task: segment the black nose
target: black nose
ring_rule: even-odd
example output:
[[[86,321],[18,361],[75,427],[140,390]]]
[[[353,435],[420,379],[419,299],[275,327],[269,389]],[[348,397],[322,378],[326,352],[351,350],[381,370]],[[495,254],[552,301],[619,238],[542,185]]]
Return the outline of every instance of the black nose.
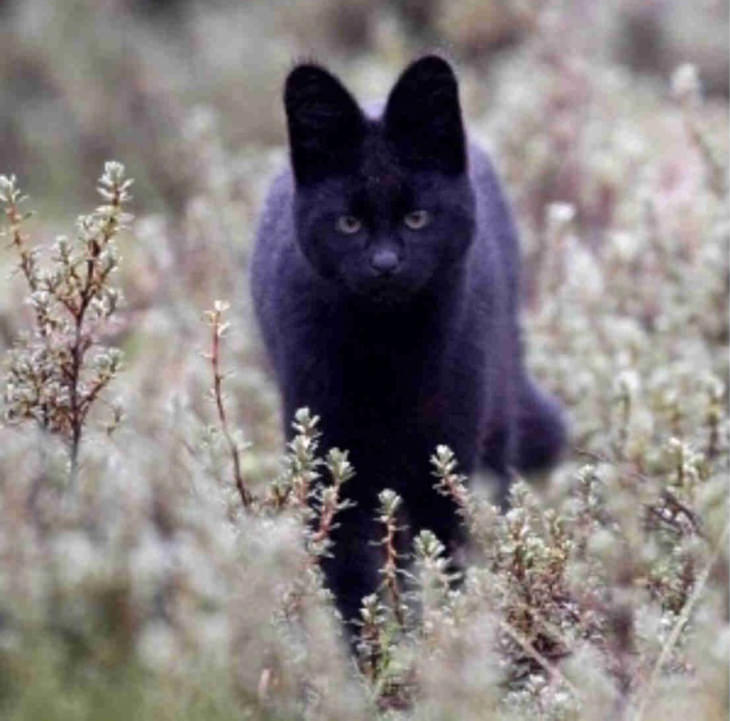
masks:
[[[400,262],[399,256],[393,249],[387,248],[381,248],[374,251],[371,256],[370,261],[371,266],[378,274],[388,275],[394,273]]]

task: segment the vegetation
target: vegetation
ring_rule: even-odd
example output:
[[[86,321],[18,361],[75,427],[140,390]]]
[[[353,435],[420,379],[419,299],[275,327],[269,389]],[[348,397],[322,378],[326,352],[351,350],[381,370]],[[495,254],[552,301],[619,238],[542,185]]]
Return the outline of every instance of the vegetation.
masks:
[[[77,222],[75,235],[50,242],[58,198],[74,204],[91,171],[72,162],[64,192],[47,180],[70,160],[47,139],[42,213],[31,217],[20,187],[34,187],[34,165],[18,150],[18,167],[0,167],[0,204],[5,234],[0,269],[13,275],[0,289],[0,347],[3,351],[3,420],[0,426],[0,717],[14,721],[90,719],[460,719],[725,719],[728,712],[728,360],[728,114],[724,101],[705,95],[696,66],[683,64],[669,77],[640,76],[591,46],[568,4],[542,3],[534,14],[509,16],[520,28],[508,51],[491,59],[488,81],[481,83],[480,28],[493,26],[454,3],[448,33],[466,61],[463,88],[473,133],[491,148],[515,204],[525,253],[525,324],[530,368],[567,405],[571,420],[571,452],[549,477],[515,481],[506,514],[490,504],[488,477],[465,480],[449,448],[433,448],[431,483],[457,503],[473,543],[463,558],[449,559],[435,535],[423,530],[403,556],[397,494],[381,493],[383,588],[363,601],[355,654],[348,653],[318,568],[354,474],[345,450],[320,448],[318,429],[328,421],[302,409],[292,421],[297,435],[282,454],[278,400],[251,316],[245,268],[261,196],[283,153],[236,140],[228,99],[216,104],[225,120],[202,106],[180,112],[180,128],[163,139],[142,122],[129,169],[140,180],[133,200],[123,165],[106,163],[99,186],[103,204]],[[409,15],[383,14],[347,61],[360,69],[362,87],[383,86],[412,50]],[[46,25],[38,2],[10,16],[8,52],[17,54]],[[120,72],[87,107],[130,93],[139,79],[164,73],[184,87],[167,53],[155,71]],[[226,31],[222,6],[212,13],[179,9],[178,22],[218,28],[199,52],[211,56]],[[56,52],[52,33],[31,55],[45,74]],[[62,94],[79,90],[60,66],[52,77]],[[117,13],[130,28],[148,27],[120,2]],[[20,133],[33,134],[32,105],[22,105]],[[337,17],[331,5],[317,3],[319,17]],[[144,43],[139,63],[152,62],[152,43]],[[425,26],[444,33],[444,13]],[[118,136],[132,132],[123,111]],[[171,156],[181,177],[170,178]]]

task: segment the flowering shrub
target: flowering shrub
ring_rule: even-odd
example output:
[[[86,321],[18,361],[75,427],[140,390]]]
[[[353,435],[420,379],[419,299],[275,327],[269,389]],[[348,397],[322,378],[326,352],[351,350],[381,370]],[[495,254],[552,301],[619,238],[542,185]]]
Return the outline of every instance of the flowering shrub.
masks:
[[[116,269],[118,261],[114,243],[116,236],[131,220],[132,216],[123,212],[123,205],[131,199],[128,190],[133,181],[124,177],[124,166],[115,162],[107,162],[97,190],[106,203],[89,215],[78,217],[77,234],[72,242],[65,236],[59,236],[54,244],[51,269],[45,270],[40,267],[38,249],[30,245],[30,239],[23,231],[23,223],[30,215],[21,211],[21,204],[27,198],[20,193],[15,177],[0,176],[0,198],[9,226],[7,231],[19,259],[18,266],[28,285],[30,303],[34,312],[34,324],[32,332],[24,336],[10,354],[8,377],[5,384],[6,417],[11,421],[34,420],[40,428],[63,437],[69,449],[71,481],[75,481],[78,471],[78,458],[82,434],[89,411],[117,372],[122,357],[117,349],[102,347],[98,341],[101,326],[109,321],[118,306],[119,293],[111,284],[111,275]],[[115,408],[116,421],[122,411]]]

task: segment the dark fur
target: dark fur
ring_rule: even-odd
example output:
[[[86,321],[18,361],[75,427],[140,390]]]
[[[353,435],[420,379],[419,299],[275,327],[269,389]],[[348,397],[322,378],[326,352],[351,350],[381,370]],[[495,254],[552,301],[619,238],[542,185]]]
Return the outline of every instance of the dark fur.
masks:
[[[300,65],[288,75],[285,92],[292,164],[273,182],[260,225],[251,272],[256,310],[281,391],[287,429],[296,409],[306,405],[322,418],[323,446],[348,449],[357,475],[343,490],[358,505],[340,515],[333,555],[323,566],[344,618],[356,617],[361,597],[378,587],[379,549],[371,543],[380,533],[373,519],[378,492],[389,486],[403,497],[411,530],[431,528],[450,549],[463,541],[453,505],[433,490],[428,459],[438,443],[450,445],[467,475],[481,462],[497,476],[503,501],[511,467],[528,471],[554,463],[565,440],[559,405],[535,387],[524,370],[518,320],[519,254],[514,226],[494,170],[482,149],[465,141],[455,75],[446,61],[429,55],[406,69],[392,90],[381,117],[369,118],[335,77],[315,64]],[[433,220],[426,228],[411,230],[403,224],[404,213],[427,208]],[[363,219],[363,230],[349,237],[334,227],[343,213]]]

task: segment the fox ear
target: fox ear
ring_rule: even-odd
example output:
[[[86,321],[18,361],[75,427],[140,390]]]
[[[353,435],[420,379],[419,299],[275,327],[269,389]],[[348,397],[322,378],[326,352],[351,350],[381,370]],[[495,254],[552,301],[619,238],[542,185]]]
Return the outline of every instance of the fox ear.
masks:
[[[404,70],[389,95],[384,115],[386,136],[404,165],[419,170],[435,170],[452,175],[461,174],[466,168],[465,135],[462,122],[457,80],[449,63],[436,55],[428,55],[414,62]]]
[[[292,165],[297,182],[301,184],[309,184],[333,175],[348,173],[355,167],[364,135],[365,121],[358,104],[337,78],[325,69],[315,64],[302,64],[292,70],[286,80],[284,92]]]

